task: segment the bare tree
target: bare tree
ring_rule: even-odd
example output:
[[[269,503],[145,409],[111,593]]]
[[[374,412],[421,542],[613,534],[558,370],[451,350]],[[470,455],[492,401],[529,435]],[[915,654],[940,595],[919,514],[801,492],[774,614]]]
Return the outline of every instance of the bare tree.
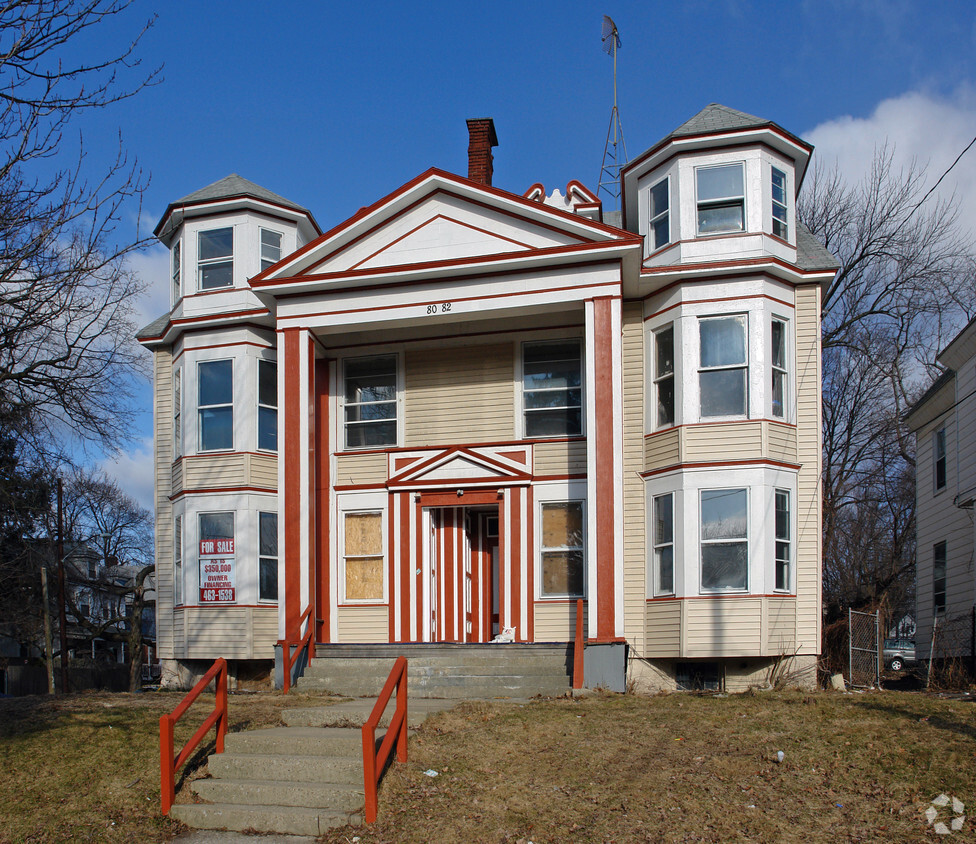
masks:
[[[828,608],[905,603],[914,588],[914,448],[901,417],[936,371],[935,354],[976,311],[973,282],[976,260],[971,243],[960,228],[954,201],[935,198],[929,191],[925,169],[914,161],[897,170],[892,149],[886,145],[877,150],[869,171],[858,184],[848,185],[836,170],[814,170],[798,205],[801,219],[838,259],[842,267],[823,294],[823,329],[824,597]]]
[[[129,399],[132,373],[142,365],[133,343],[132,301],[143,289],[125,262],[128,255],[143,243],[118,243],[121,209],[139,198],[145,185],[137,165],[128,161],[120,143],[116,157],[103,174],[87,173],[84,145],[67,144],[65,132],[74,116],[109,106],[157,81],[159,71],[141,72],[135,53],[144,28],[118,50],[98,41],[99,24],[127,12],[130,0],[10,0],[0,3],[0,407],[6,420],[17,420],[16,435],[38,455],[66,456],[68,439],[111,447],[124,438],[130,418]],[[87,59],[71,59],[81,52]]]

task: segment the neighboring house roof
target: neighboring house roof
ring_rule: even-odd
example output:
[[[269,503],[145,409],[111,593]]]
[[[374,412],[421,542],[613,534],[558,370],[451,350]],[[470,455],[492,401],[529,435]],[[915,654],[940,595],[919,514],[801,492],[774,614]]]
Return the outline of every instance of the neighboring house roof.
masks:
[[[193,192],[171,204],[180,205],[211,201],[245,195],[264,200],[296,210],[307,213],[307,209],[237,174],[233,173],[199,190]]]
[[[796,228],[797,252],[796,266],[805,270],[837,270],[840,266],[838,261],[803,223],[797,221]]]
[[[932,407],[932,413],[920,413],[945,387],[953,382],[956,374],[954,369],[947,369],[939,376],[903,416],[910,428],[916,431],[933,418],[937,416],[947,408],[940,406],[946,402],[941,402],[939,407]],[[954,398],[954,394],[946,397],[946,399]]]

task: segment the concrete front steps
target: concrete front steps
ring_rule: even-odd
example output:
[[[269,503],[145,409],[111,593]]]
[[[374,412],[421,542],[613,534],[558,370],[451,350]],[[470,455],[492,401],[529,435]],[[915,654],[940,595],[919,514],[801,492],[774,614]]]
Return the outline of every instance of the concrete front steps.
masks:
[[[226,734],[224,753],[211,755],[208,762],[211,778],[195,780],[190,785],[192,792],[207,802],[174,804],[170,815],[192,828],[268,832],[282,834],[317,836],[330,827],[361,823],[364,800],[361,725],[368,719],[376,700],[354,700],[329,706],[284,709],[281,716],[288,726]],[[431,713],[451,707],[451,701],[413,701],[408,703],[409,726],[416,727]],[[393,699],[384,714],[383,723],[387,725],[396,705]]]
[[[318,645],[314,659],[295,686],[301,691],[322,690],[353,697],[377,695],[385,682],[397,656],[405,655],[408,661],[408,694],[411,701],[433,698],[452,699],[521,699],[539,696],[559,696],[567,693],[571,686],[572,644],[470,644]]]

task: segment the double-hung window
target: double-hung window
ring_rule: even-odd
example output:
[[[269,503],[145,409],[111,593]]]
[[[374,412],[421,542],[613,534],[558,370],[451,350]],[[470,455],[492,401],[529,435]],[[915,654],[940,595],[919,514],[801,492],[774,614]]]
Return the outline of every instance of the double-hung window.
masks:
[[[344,363],[345,448],[359,448],[397,445],[397,355],[387,355],[367,358],[347,359]]]
[[[257,444],[259,449],[273,451],[277,450],[277,384],[276,363],[272,361],[258,360],[258,435]]]
[[[669,179],[666,177],[652,186],[649,192],[649,223],[648,228],[650,248],[654,250],[670,243],[669,206]]]
[[[174,370],[173,403],[173,436],[174,458],[179,458],[182,454],[183,437],[182,424],[182,367],[178,367]]]
[[[346,512],[344,516],[343,530],[344,534],[343,572],[344,600],[350,602],[375,602],[384,600],[384,590],[382,526],[382,514],[378,512]]]
[[[741,163],[697,168],[696,172],[698,235],[706,235],[744,231],[744,188],[743,167]]]
[[[541,542],[541,594],[543,598],[564,597],[584,597],[584,534],[583,529],[584,509],[582,500],[561,502],[545,502],[541,504],[542,537]]]
[[[175,516],[174,529],[174,573],[173,600],[174,606],[179,606],[183,604],[183,515]]]
[[[780,591],[786,591],[790,590],[791,564],[791,530],[790,493],[786,490],[776,489],[774,493],[775,499],[775,590]]]
[[[259,517],[259,600],[278,600],[278,540],[277,513],[260,512]]]
[[[261,267],[262,271],[266,269],[279,261],[281,257],[281,243],[282,235],[278,232],[262,228],[260,231],[261,247]]]
[[[177,240],[173,245],[171,274],[173,289],[173,300],[174,306],[181,297],[181,241]]]
[[[785,419],[786,415],[788,380],[786,346],[787,325],[783,320],[773,319],[771,323],[771,413],[774,418]]]
[[[579,339],[525,343],[523,349],[523,402],[525,437],[578,436],[582,431],[582,380],[581,345]]]
[[[933,550],[933,609],[936,614],[946,612],[946,580],[947,558],[947,543],[943,541],[934,545]]]
[[[946,452],[946,430],[944,427],[933,433],[934,484],[936,492],[946,487],[947,478],[946,471],[947,467]]]
[[[198,392],[199,446],[201,451],[233,449],[233,360],[221,360],[220,361],[200,362],[198,366]]]
[[[771,170],[772,202],[772,233],[776,236],[785,240],[788,240],[787,191],[787,184],[786,173],[774,167]]]
[[[675,421],[675,378],[674,355],[674,327],[673,323],[654,332],[654,350],[655,356],[654,379],[656,398],[656,413],[655,426],[661,428],[673,425]]]
[[[674,594],[674,517],[673,513],[674,493],[663,494],[653,498],[653,544],[654,566],[653,580],[655,595]]]
[[[746,488],[701,490],[700,495],[700,523],[701,587],[703,591],[746,590],[748,586],[748,493]]]
[[[233,286],[233,227],[198,232],[198,286],[200,290],[210,290]]]
[[[700,391],[700,414],[702,418],[740,416],[747,415],[748,395],[747,315],[699,318],[700,350],[699,387]]]

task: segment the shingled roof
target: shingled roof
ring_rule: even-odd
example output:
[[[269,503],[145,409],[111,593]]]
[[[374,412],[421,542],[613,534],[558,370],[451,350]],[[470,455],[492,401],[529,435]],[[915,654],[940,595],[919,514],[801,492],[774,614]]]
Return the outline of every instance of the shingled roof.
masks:
[[[813,233],[803,224],[797,221],[796,230],[796,242],[797,252],[796,265],[800,268],[806,270],[836,270],[841,266],[834,256],[824,247]]]
[[[228,176],[180,199],[172,205],[181,205],[212,201],[245,195],[270,202],[302,212],[308,212],[305,208],[267,189],[236,174],[232,173]]]

